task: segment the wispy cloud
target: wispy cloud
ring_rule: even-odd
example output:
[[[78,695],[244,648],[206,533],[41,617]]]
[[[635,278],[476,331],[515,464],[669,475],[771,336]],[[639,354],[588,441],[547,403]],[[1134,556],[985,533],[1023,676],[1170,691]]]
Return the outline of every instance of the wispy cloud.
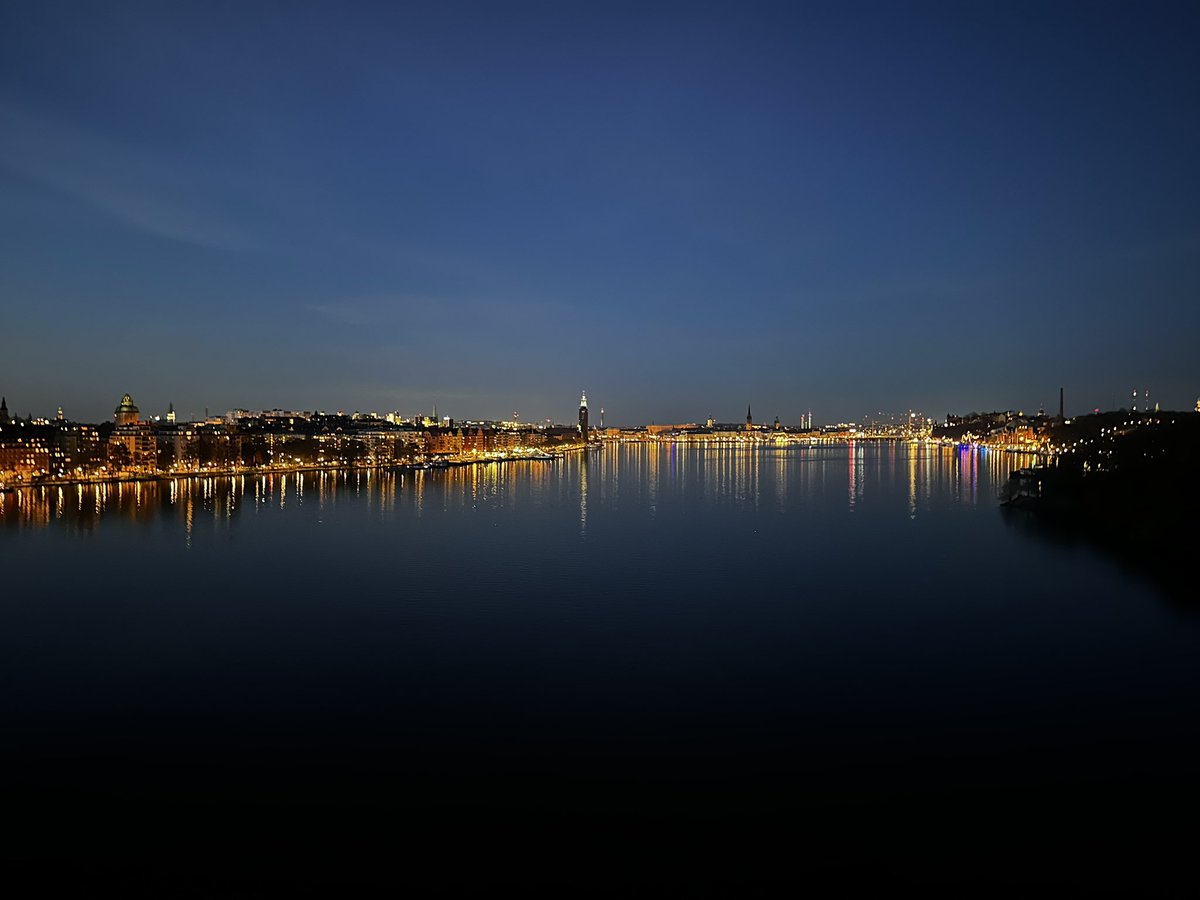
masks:
[[[364,327],[382,325],[391,322],[395,317],[394,311],[388,309],[372,308],[359,305],[344,303],[307,304],[307,309],[334,323],[356,327]]]
[[[307,310],[334,323],[356,327],[374,327],[392,325],[403,322],[413,325],[431,326],[436,323],[442,334],[455,323],[469,323],[468,332],[477,333],[483,324],[512,327],[535,317],[566,313],[566,308],[561,304],[537,300],[486,299],[443,296],[421,296],[398,294],[382,294],[349,299],[307,304]]]
[[[254,242],[248,234],[212,208],[212,201],[204,199],[203,188],[189,172],[140,149],[54,118],[36,114],[0,101],[0,166],[95,208],[132,227],[152,235],[206,247],[234,250],[254,249]]]

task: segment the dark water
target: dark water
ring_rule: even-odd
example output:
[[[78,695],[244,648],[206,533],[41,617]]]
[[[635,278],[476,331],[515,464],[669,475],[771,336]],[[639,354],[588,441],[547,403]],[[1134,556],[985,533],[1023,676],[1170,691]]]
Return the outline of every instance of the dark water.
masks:
[[[626,445],[550,463],[514,463],[421,473],[338,473],[29,491],[2,498],[0,632],[8,855],[23,873],[54,872],[129,892],[178,884],[203,894],[264,887],[470,885],[512,881],[576,893],[592,888],[647,895],[725,891],[775,881],[855,887],[868,881],[1004,891],[1016,887],[1164,889],[1182,874],[1189,843],[1173,818],[1194,818],[1200,741],[1200,617],[1084,545],[1045,541],[997,508],[997,489],[1020,458],[889,443],[815,448]]]

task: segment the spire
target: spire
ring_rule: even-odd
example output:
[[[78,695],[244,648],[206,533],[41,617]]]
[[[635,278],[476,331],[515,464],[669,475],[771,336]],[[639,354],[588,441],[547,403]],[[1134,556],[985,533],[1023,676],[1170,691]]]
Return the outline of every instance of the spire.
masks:
[[[587,404],[586,392],[582,392],[581,397],[578,415],[579,431],[584,444],[587,444],[589,436],[589,414]]]

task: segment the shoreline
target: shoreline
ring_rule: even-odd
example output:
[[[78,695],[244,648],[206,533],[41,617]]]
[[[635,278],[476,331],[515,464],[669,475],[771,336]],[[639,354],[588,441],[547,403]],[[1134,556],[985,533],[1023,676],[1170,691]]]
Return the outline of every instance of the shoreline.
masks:
[[[371,472],[375,471],[406,472],[431,471],[470,466],[499,464],[513,462],[553,462],[562,459],[567,451],[584,449],[578,448],[556,448],[560,452],[541,455],[525,455],[483,459],[470,459],[440,460],[422,463],[386,463],[302,466],[285,468],[237,467],[195,471],[141,473],[123,473],[118,475],[39,479],[35,482],[24,482],[0,486],[0,493],[13,493],[27,489],[84,485],[93,486],[119,484],[151,483],[212,478],[283,476],[316,472]]]
[[[612,441],[601,439],[583,444],[573,444],[530,455],[518,455],[479,459],[441,459],[418,463],[384,463],[329,465],[311,465],[282,468],[258,467],[237,467],[192,471],[135,473],[48,478],[0,485],[0,495],[36,488],[87,485],[137,484],[192,479],[300,474],[317,472],[366,471],[415,472],[514,462],[551,462],[564,459],[567,454],[599,449],[611,443],[677,443],[673,440]],[[997,452],[1035,456],[1045,461],[1052,461],[1057,455],[1043,451],[926,439],[918,442],[948,448],[967,446]],[[788,445],[808,446],[849,444],[859,441],[914,443],[911,439],[892,437],[865,436],[857,438],[818,439],[789,441]],[[776,446],[767,441],[749,442],[766,447]],[[683,443],[708,443],[697,441],[684,441]],[[739,440],[728,443],[744,444]]]

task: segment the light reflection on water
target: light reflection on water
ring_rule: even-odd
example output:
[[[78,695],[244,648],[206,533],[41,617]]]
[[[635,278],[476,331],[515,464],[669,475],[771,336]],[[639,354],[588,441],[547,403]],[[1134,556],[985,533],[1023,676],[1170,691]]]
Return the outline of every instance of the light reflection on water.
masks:
[[[840,446],[759,447],[733,444],[687,445],[641,443],[608,446],[588,454],[570,454],[560,462],[513,462],[455,467],[442,470],[342,470],[254,476],[204,477],[93,485],[26,487],[0,496],[0,527],[91,530],[107,519],[138,523],[162,519],[179,522],[182,538],[190,539],[197,514],[233,523],[249,502],[251,514],[263,514],[269,505],[281,511],[312,498],[322,513],[335,510],[341,495],[363,500],[371,517],[424,514],[430,491],[441,513],[486,507],[569,502],[579,508],[579,536],[586,536],[589,508],[641,508],[653,517],[663,503],[698,500],[717,508],[758,510],[765,503],[776,511],[831,510],[827,497],[840,481],[844,486],[844,510],[851,513],[875,496],[887,498],[900,483],[905,487],[905,514],[915,520],[937,503],[948,501],[967,506],[994,505],[1010,471],[1036,462],[1031,456],[896,442],[852,443]]]
[[[960,448],[889,443],[868,446],[860,442],[841,446],[763,448],[721,444],[693,446],[666,444],[611,445],[590,454],[571,454],[558,463],[523,462],[455,467],[439,471],[359,470],[249,476],[185,478],[146,482],[23,488],[0,497],[0,525],[19,528],[58,525],[79,531],[94,528],[105,518],[136,522],[163,518],[179,521],[183,534],[190,535],[197,511],[217,520],[236,520],[247,501],[256,515],[270,504],[286,511],[289,501],[300,507],[311,496],[323,513],[336,507],[339,496],[349,493],[365,501],[369,514],[386,518],[407,511],[422,515],[428,490],[434,491],[441,511],[569,500],[578,504],[581,536],[587,532],[588,501],[601,507],[639,507],[653,515],[661,504],[689,496],[718,507],[759,509],[764,501],[780,512],[818,505],[840,477],[845,483],[846,510],[852,512],[871,494],[888,494],[898,481],[898,465],[905,466],[906,512],[915,519],[937,499],[972,506],[994,503],[1011,470],[1034,463],[1031,457]]]
[[[620,824],[656,790],[678,789],[738,828],[768,808],[821,824],[828,797],[845,798],[857,829],[862,792],[911,797],[927,785],[949,797],[976,788],[956,813],[1013,789],[1082,783],[1103,799],[1116,771],[1193,782],[1200,716],[1200,626],[1094,552],[1031,538],[1006,524],[996,498],[1011,471],[1034,460],[968,448],[858,442],[836,446],[633,444],[568,455],[562,460],[410,471],[358,470],[26,489],[0,499],[0,543],[8,567],[0,602],[0,718],[6,723],[6,768],[32,787],[14,822],[46,809],[57,827],[81,808],[46,806],[44,792],[114,792],[101,821],[147,778],[170,811],[200,777],[230,811],[249,798],[364,797],[390,821],[407,809],[483,809],[498,796],[501,808],[574,809],[583,816],[608,803]],[[153,828],[187,829],[187,813],[142,816]]]

